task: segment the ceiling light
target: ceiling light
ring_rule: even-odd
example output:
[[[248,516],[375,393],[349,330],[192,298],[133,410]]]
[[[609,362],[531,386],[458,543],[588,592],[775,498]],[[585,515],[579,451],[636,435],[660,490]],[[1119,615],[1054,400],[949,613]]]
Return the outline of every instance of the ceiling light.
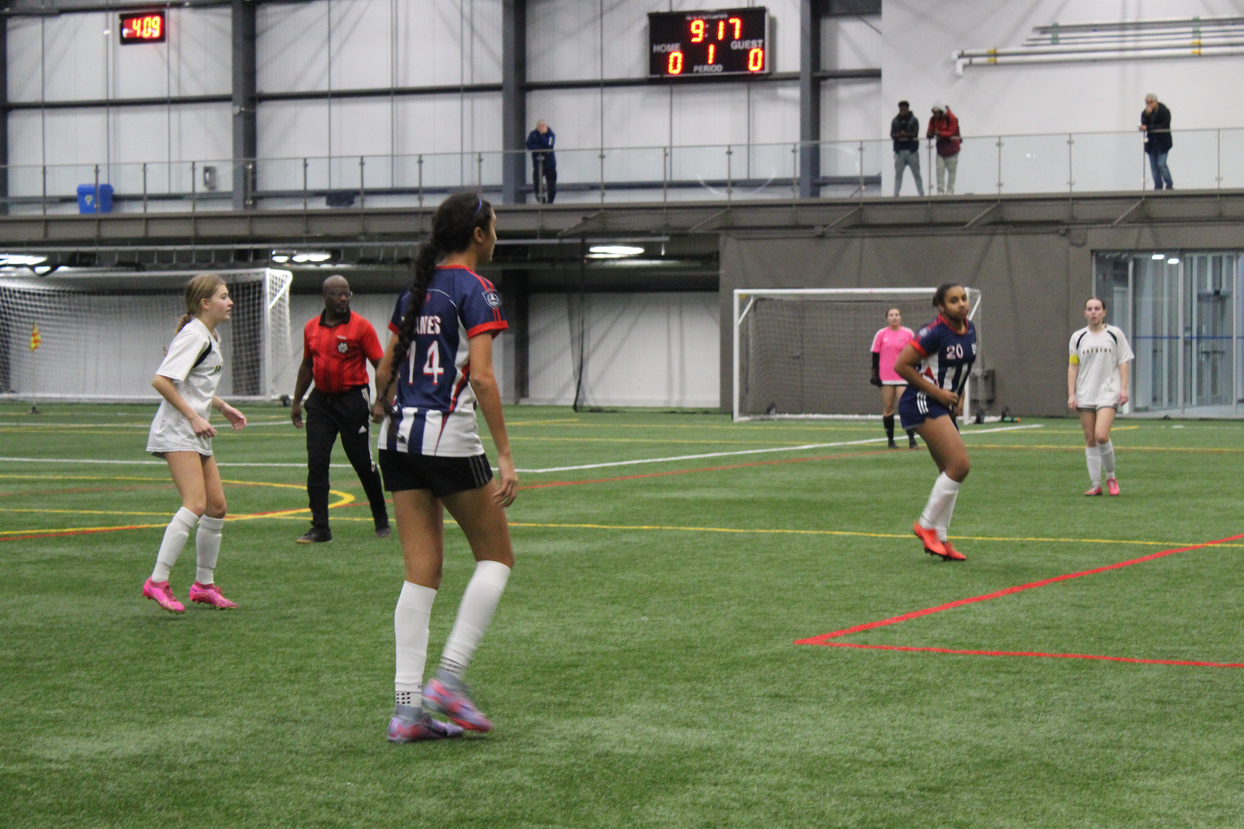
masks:
[[[289,254],[282,253],[280,254],[275,253],[270,256],[271,261],[278,263],[284,263],[288,262],[290,258]]]
[[[620,258],[638,255],[644,253],[644,248],[635,246],[623,245],[596,245],[589,248],[589,258],[600,259]]]
[[[2,254],[0,254],[0,266],[31,266],[41,264],[47,261],[47,257],[42,255]]]
[[[1168,260],[1167,259],[1167,264],[1169,264],[1174,265],[1179,263],[1180,262],[1179,258],[1173,257]]]
[[[1151,258],[1154,260],[1161,260],[1165,258],[1165,255],[1161,253],[1154,253]]]
[[[326,251],[307,251],[303,252],[298,252],[293,255],[293,261],[299,263],[319,263],[327,261],[332,258],[332,254]]]

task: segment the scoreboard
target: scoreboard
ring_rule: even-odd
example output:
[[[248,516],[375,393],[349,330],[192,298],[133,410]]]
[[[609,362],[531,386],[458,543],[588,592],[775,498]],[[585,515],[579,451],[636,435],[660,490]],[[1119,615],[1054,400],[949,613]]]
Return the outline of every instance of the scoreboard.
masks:
[[[649,12],[649,77],[669,78],[756,75],[769,73],[768,13],[764,7],[687,12]]]
[[[120,44],[125,45],[141,43],[166,42],[166,20],[164,12],[150,12],[142,14],[127,14],[121,15],[119,28],[120,34]]]

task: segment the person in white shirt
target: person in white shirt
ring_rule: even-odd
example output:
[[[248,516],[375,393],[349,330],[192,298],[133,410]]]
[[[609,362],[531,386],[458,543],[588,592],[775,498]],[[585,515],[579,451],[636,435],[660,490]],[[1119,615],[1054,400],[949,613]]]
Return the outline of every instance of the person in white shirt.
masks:
[[[214,582],[214,571],[219,551],[226,504],[219,472],[210,443],[217,430],[207,421],[211,408],[216,408],[237,431],[246,427],[246,417],[215,394],[224,367],[216,326],[229,319],[233,303],[222,278],[205,273],[195,277],[187,284],[184,295],[186,311],[152,383],[163,399],[150,428],[147,451],[165,460],[183,502],[165,531],[153,573],[143,586],[142,594],[169,612],[183,613],[186,609],[174,596],[169,584],[169,574],[196,523],[197,572],[188,600],[223,609],[234,608],[238,605],[224,597]]]
[[[1115,456],[1110,434],[1118,407],[1128,402],[1129,363],[1134,356],[1124,332],[1117,327],[1105,323],[1106,310],[1104,301],[1095,296],[1086,300],[1084,314],[1089,324],[1073,333],[1069,345],[1068,390],[1068,407],[1079,414],[1086,441],[1086,456],[1091,485],[1085,496],[1103,495],[1101,476],[1104,471],[1107,490],[1111,496],[1119,496],[1120,490],[1115,472]]]

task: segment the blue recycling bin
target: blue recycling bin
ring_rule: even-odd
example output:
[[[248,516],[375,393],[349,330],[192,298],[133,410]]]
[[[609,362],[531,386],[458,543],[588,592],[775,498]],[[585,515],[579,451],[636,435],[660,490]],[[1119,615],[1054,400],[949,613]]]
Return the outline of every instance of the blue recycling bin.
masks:
[[[92,184],[83,184],[78,186],[77,191],[79,210],[80,214],[104,213],[110,213],[112,209],[113,197],[113,186],[102,182],[98,187],[98,203],[96,203],[96,186]]]

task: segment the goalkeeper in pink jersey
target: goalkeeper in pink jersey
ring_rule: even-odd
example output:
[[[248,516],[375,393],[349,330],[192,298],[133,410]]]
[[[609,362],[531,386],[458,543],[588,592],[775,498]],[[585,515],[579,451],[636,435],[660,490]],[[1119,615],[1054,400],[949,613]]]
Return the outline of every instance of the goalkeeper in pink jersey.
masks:
[[[888,448],[898,448],[894,438],[894,419],[897,399],[907,384],[894,370],[895,360],[904,348],[914,337],[914,331],[902,325],[901,311],[897,308],[890,308],[886,315],[887,326],[877,332],[872,343],[872,374],[870,382],[881,389],[884,428],[888,439]],[[918,449],[914,429],[906,429],[909,442],[908,449]]]

